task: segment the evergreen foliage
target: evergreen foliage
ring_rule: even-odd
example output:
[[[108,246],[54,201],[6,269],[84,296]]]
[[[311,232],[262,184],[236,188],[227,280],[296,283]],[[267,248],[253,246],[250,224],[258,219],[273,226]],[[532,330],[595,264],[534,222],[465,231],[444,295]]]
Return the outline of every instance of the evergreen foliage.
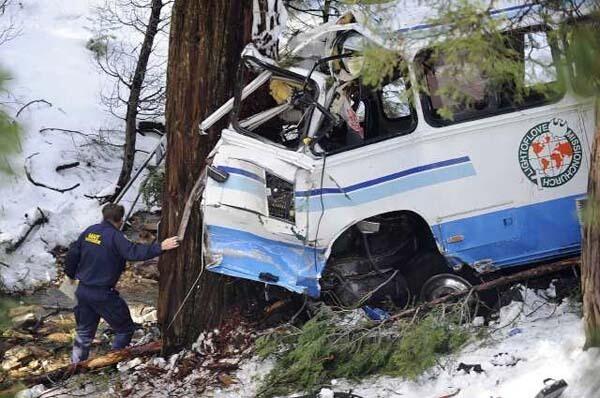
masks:
[[[106,56],[108,51],[109,40],[114,40],[116,36],[105,34],[99,34],[91,38],[90,38],[86,44],[86,48],[94,53],[96,59],[98,59]]]
[[[364,57],[364,63],[361,75],[363,84],[373,87],[379,87],[387,79],[392,77],[401,65],[401,59],[396,52],[372,45],[366,45],[363,51]],[[406,67],[406,65],[402,65],[402,67]]]
[[[145,203],[147,207],[157,206],[161,204],[162,198],[162,194],[164,182],[165,174],[164,168],[149,168],[150,172],[141,189],[143,202]]]
[[[566,24],[561,27],[557,34],[563,37],[565,42],[567,67],[570,68],[570,77],[576,92],[585,95],[593,95],[598,96],[600,90],[600,10],[596,10],[583,21],[579,23]]]
[[[577,12],[567,4],[559,7],[551,2],[541,3],[539,7],[532,8],[519,17],[511,19],[505,16],[491,13],[485,4],[469,0],[447,1],[430,0],[433,16],[425,21],[433,27],[426,35],[416,36],[421,39],[425,38],[429,49],[427,64],[434,65],[442,61],[444,69],[439,72],[445,83],[431,93],[421,72],[417,67],[417,91],[440,97],[445,106],[438,110],[439,116],[452,121],[455,110],[453,104],[469,109],[477,106],[476,99],[468,88],[471,82],[486,80],[486,91],[502,93],[515,105],[520,105],[532,94],[550,98],[564,91],[567,72],[573,77],[573,65],[577,64],[577,73],[574,85],[582,88],[581,92],[587,91],[586,95],[597,95],[600,81],[598,64],[600,51],[597,12],[593,13],[584,20],[570,20],[557,26],[553,19],[556,13],[567,15]],[[523,53],[521,38],[509,33],[512,29],[521,29],[517,23],[526,16],[532,25],[550,26],[546,34],[559,63],[557,67],[559,74],[557,81],[550,84],[542,83],[531,83],[526,77],[524,61],[541,69],[548,67],[532,57],[530,53]],[[385,50],[374,45],[367,45],[364,51],[365,61],[361,77],[364,83],[376,87],[389,76],[403,58],[409,59],[411,52],[407,51],[413,39],[410,35],[405,37],[385,31],[387,24],[373,23],[369,28],[390,43],[399,43],[397,51]],[[358,1],[368,10],[365,14],[367,22],[373,20],[369,15],[377,15],[385,9],[368,1]]]
[[[20,135],[21,130],[18,124],[0,107],[0,173],[11,173],[12,170],[6,156],[21,150]],[[6,92],[5,85],[9,78],[8,74],[0,70],[0,92]]]
[[[456,352],[468,339],[468,334],[466,330],[457,326],[454,323],[446,321],[440,321],[439,314],[432,313],[418,324],[410,329],[402,338],[391,356],[388,367],[388,371],[392,374],[406,377],[414,379],[427,369],[432,367],[436,364],[436,360],[444,354]]]
[[[344,318],[344,313],[336,312],[325,306],[300,329],[278,330],[257,340],[257,353],[261,356],[271,356],[276,358],[276,365],[263,381],[258,396],[269,397],[286,394],[299,390],[306,391],[317,390],[332,379],[341,378],[356,380],[377,373],[386,374],[414,379],[436,364],[440,357],[456,351],[466,343],[469,335],[467,330],[458,325],[457,316],[452,312],[432,312],[421,319],[376,324],[365,319],[357,323],[352,323]]]

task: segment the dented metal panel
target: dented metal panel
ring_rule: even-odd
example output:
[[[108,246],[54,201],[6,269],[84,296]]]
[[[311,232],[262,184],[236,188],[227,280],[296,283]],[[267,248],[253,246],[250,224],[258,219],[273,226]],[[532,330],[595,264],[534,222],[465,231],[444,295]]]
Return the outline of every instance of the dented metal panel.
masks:
[[[271,239],[243,230],[214,225],[207,225],[207,233],[211,260],[216,261],[215,265],[208,268],[212,271],[236,277],[240,277],[266,283],[279,285],[292,291],[316,297],[320,295],[319,279],[324,266],[324,258],[322,250],[299,244],[294,244],[279,240]]]

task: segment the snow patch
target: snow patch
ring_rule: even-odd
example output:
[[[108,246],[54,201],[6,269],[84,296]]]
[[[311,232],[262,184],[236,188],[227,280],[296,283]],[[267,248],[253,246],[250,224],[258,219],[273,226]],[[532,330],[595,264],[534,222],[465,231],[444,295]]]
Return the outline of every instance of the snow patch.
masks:
[[[514,301],[501,309],[498,319],[487,326],[481,326],[481,332],[487,337],[469,344],[455,356],[443,358],[438,367],[429,370],[415,381],[384,376],[372,377],[356,383],[345,380],[333,380],[325,390],[351,392],[365,398],[403,397],[412,398],[451,396],[459,398],[488,397],[533,398],[544,386],[543,381],[548,378],[563,379],[569,384],[561,398],[597,398],[600,394],[600,380],[597,376],[597,364],[600,359],[600,349],[581,350],[585,340],[582,320],[567,299],[560,304],[547,302],[547,291],[538,291],[521,287],[522,301]],[[235,375],[240,381],[240,385],[215,393],[214,397],[253,397],[258,388],[259,380],[267,374],[274,364],[271,360],[263,362],[256,357],[242,365]],[[484,372],[457,370],[459,363],[480,365]],[[519,329],[519,333],[510,332]]]
[[[88,39],[92,36],[95,7],[102,4],[103,0],[56,0],[48,1],[22,0],[14,3],[5,12],[22,28],[19,36],[0,47],[0,68],[9,72],[12,77],[7,92],[0,99],[7,104],[9,114],[15,117],[23,105],[33,100],[42,99],[48,103],[36,102],[23,109],[17,120],[24,130],[21,139],[21,152],[8,157],[7,161],[13,174],[0,174],[0,243],[0,289],[6,291],[18,291],[53,280],[57,274],[53,257],[47,252],[57,245],[67,246],[86,227],[99,221],[101,216],[98,201],[84,197],[112,193],[121,167],[123,136],[123,122],[106,111],[100,100],[100,91],[112,87],[112,82],[96,68],[92,52],[85,48]],[[39,206],[50,220],[31,231],[21,246],[12,253],[6,253],[4,247],[22,237],[30,224],[24,217]],[[26,179],[24,167],[27,157],[39,153],[29,160],[28,169],[35,180],[51,187],[62,188],[80,184],[76,189],[62,193],[33,185]],[[149,150],[156,144],[156,138],[139,136],[138,149]],[[58,166],[79,161],[79,166],[56,171]],[[130,205],[132,197],[127,196],[123,202],[125,206]]]

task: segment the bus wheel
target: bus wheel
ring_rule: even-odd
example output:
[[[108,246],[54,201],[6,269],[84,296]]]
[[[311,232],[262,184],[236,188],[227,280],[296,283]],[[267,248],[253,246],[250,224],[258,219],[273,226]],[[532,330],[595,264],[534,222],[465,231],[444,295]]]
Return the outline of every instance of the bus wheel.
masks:
[[[458,275],[447,273],[435,275],[428,279],[422,287],[421,290],[420,297],[422,301],[427,302],[432,301],[441,297],[451,294],[465,291],[471,289],[471,284],[465,279]]]
[[[424,251],[416,254],[414,257],[401,267],[401,269],[405,275],[412,297],[419,299],[421,296],[422,289],[428,280],[438,274],[447,274],[452,272],[451,268],[449,267],[446,259],[439,253],[431,251]]]

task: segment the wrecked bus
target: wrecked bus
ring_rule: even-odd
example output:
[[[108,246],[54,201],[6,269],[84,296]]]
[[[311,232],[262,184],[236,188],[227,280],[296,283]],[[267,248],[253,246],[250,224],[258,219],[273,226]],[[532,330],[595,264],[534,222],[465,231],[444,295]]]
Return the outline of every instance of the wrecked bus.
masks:
[[[389,300],[400,306],[410,299],[430,300],[444,294],[469,288],[479,274],[503,268],[574,255],[581,251],[580,211],[585,198],[595,120],[592,98],[581,96],[571,82],[576,64],[564,73],[558,67],[560,54],[546,33],[553,27],[538,24],[507,31],[520,46],[523,84],[556,86],[555,95],[543,95],[533,90],[520,104],[510,98],[510,87],[493,88],[477,70],[477,65],[467,65],[471,75],[465,89],[476,101],[471,108],[436,95],[436,90],[455,77],[444,74],[444,57],[431,61],[429,49],[418,38],[403,67],[376,89],[361,84],[362,47],[366,41],[377,41],[374,34],[351,20],[321,26],[311,38],[325,49],[319,61],[284,68],[258,56],[244,55],[231,112],[231,122],[211,154],[202,204],[205,226],[205,260],[209,271],[280,286],[312,297],[323,296],[342,306],[352,306],[371,301]],[[405,33],[418,35],[432,28],[424,24],[402,28]],[[443,107],[453,108],[452,120],[440,115]],[[512,7],[495,11],[499,16],[519,9]],[[244,88],[241,83],[251,72],[254,79]]]

